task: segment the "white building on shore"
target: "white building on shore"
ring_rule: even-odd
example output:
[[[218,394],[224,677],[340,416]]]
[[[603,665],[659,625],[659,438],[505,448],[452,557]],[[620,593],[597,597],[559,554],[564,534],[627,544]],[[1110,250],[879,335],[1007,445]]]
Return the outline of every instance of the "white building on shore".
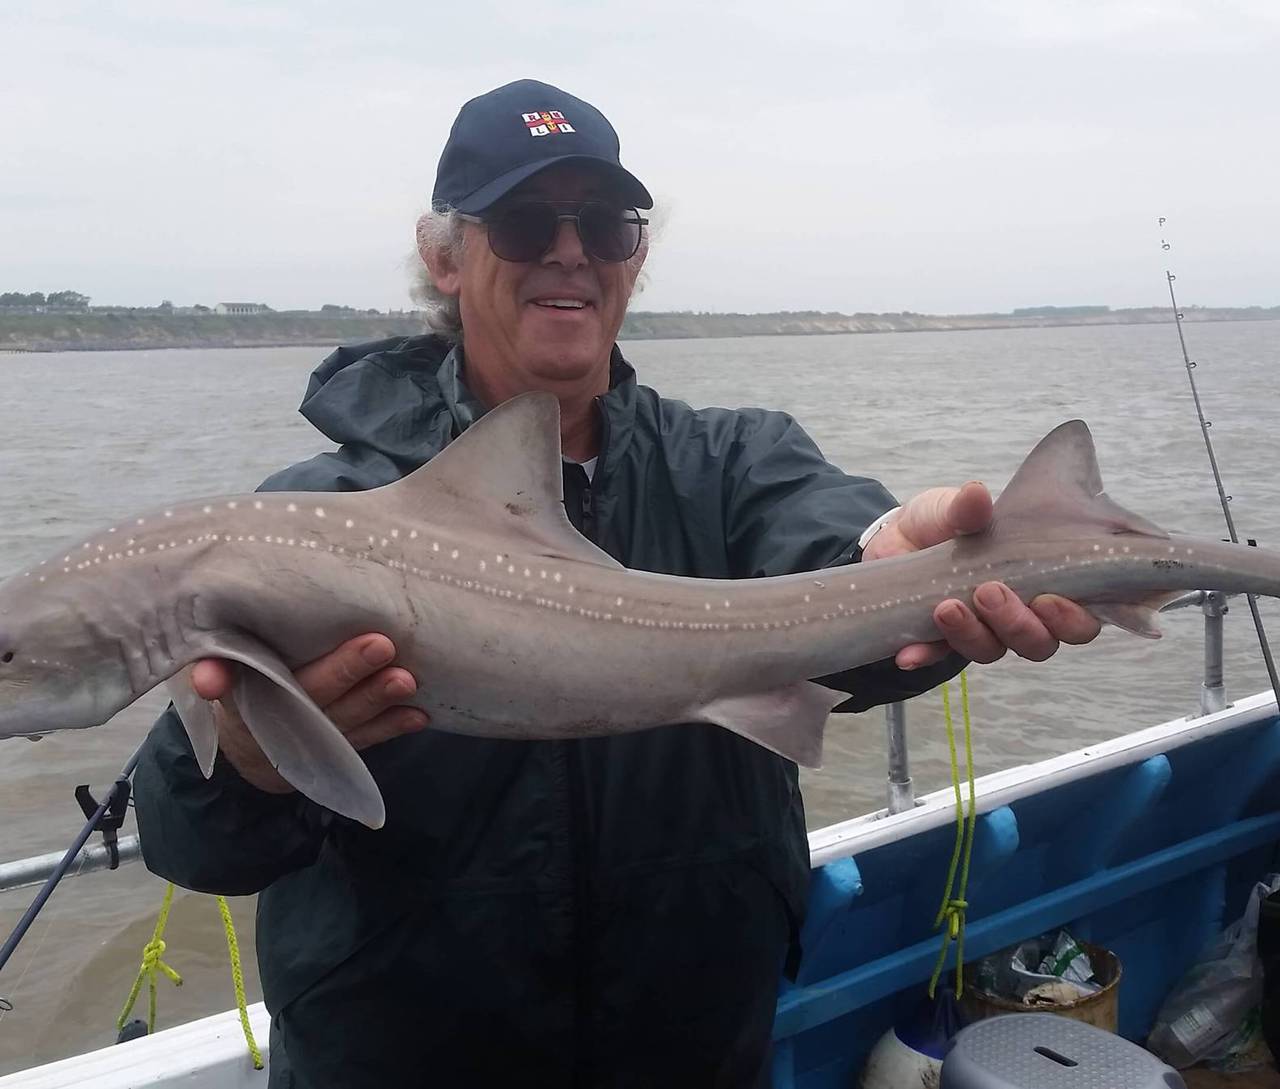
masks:
[[[272,308],[264,304],[254,303],[218,303],[214,308],[215,313],[221,315],[248,315],[268,313],[272,312]]]

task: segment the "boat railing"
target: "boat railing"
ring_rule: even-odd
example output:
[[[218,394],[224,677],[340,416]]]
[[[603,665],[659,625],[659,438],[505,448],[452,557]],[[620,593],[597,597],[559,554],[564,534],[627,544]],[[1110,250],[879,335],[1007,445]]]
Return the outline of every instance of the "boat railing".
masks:
[[[1188,717],[1197,717],[1223,710],[1227,707],[1223,660],[1223,627],[1228,595],[1215,591],[1198,590],[1182,595],[1165,605],[1162,611],[1200,606],[1205,618],[1204,658],[1204,678],[1200,689],[1198,713]],[[912,809],[916,804],[909,764],[905,702],[890,703],[885,708],[888,761],[887,792],[887,813],[894,814]],[[0,863],[0,893],[42,884],[53,872],[63,857],[63,851]],[[114,868],[109,849],[103,844],[84,846],[67,873],[68,877]],[[141,860],[140,840],[136,834],[121,835],[118,840],[119,866]]]
[[[1201,717],[1227,708],[1224,671],[1224,648],[1223,629],[1229,595],[1217,590],[1196,590],[1179,596],[1163,606],[1161,612],[1200,606],[1204,616],[1204,678],[1200,689],[1198,712],[1187,717]],[[905,702],[886,705],[886,724],[888,745],[887,812],[891,815],[911,810],[916,804],[909,766]]]

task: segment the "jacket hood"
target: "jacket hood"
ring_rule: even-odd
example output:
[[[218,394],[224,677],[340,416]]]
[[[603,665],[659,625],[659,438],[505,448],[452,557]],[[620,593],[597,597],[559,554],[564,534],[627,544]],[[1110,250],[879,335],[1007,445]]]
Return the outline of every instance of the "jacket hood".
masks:
[[[465,385],[465,361],[462,347],[434,334],[396,338],[337,348],[312,373],[300,409],[302,415],[327,437],[343,446],[375,451],[390,459],[403,474],[412,471],[483,415],[486,409]],[[607,433],[605,470],[617,458],[629,440],[634,418],[636,375],[615,344],[611,358],[610,390],[600,401]]]

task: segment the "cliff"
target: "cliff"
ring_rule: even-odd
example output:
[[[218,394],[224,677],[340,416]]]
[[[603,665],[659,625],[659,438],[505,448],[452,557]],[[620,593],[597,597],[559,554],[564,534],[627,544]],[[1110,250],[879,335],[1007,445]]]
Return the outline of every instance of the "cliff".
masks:
[[[37,351],[249,347],[301,345],[327,346],[424,332],[420,314],[326,316],[317,312],[276,312],[248,315],[176,314],[157,309],[72,313],[6,313],[0,308],[0,351]],[[666,339],[776,335],[809,335],[1019,328],[1073,325],[1167,323],[1173,320],[1168,307],[1113,310],[1103,307],[1039,307],[1007,314],[929,315],[908,312],[851,315],[805,311],[755,314],[635,311],[627,315],[619,339]],[[1189,308],[1184,311],[1186,321],[1280,320],[1280,307]]]

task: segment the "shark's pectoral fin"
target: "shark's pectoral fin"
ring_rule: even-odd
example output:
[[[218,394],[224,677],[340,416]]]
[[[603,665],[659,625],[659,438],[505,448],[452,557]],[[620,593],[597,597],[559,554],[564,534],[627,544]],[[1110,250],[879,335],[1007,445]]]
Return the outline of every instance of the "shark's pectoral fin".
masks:
[[[1118,504],[1105,493],[1092,437],[1086,424],[1078,419],[1059,425],[1031,451],[996,502],[990,534],[995,537],[1031,539],[1089,537],[1103,533],[1115,535],[1128,534],[1166,538],[1169,534],[1156,524]]]
[[[212,704],[198,696],[191,686],[190,677],[192,667],[188,666],[172,677],[165,685],[190,741],[197,764],[206,779],[211,776],[218,749],[217,731]]]
[[[367,766],[332,722],[299,685],[290,670],[273,650],[247,634],[235,632],[218,632],[201,648],[206,655],[226,658],[239,663],[232,695],[237,710],[265,755],[283,778],[314,802],[373,828],[381,827],[386,816],[381,794]]]
[[[719,698],[698,709],[691,717],[692,721],[714,723],[751,740],[771,751],[806,767],[821,767],[824,729],[831,709],[848,698],[847,694],[805,681],[762,693]]]
[[[559,404],[554,394],[530,391],[496,406],[423,466],[405,478],[365,494],[368,498],[405,512],[406,519],[430,518],[432,522],[493,542],[495,552],[520,550],[547,557],[616,568],[622,565],[575,530],[564,509]]]

